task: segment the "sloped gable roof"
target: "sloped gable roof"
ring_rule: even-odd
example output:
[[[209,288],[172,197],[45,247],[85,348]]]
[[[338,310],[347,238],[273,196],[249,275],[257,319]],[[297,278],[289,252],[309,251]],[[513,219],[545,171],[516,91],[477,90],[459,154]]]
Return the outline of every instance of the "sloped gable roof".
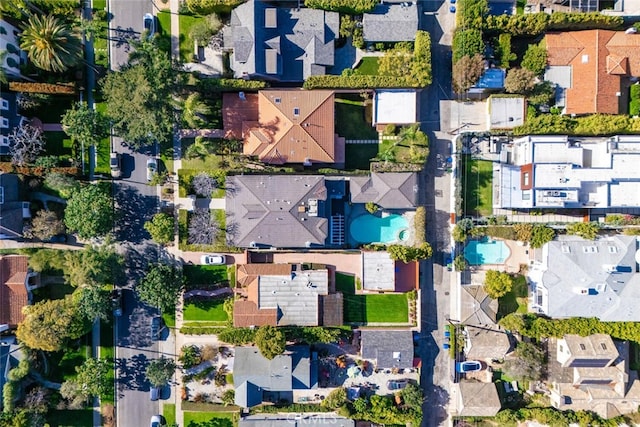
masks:
[[[333,91],[273,90],[259,92],[258,107],[258,122],[246,137],[243,151],[245,155],[258,156],[260,160],[269,163],[302,163],[308,160],[317,163],[333,163],[335,159],[334,98]]]
[[[369,13],[363,14],[363,36],[365,41],[370,42],[392,42],[411,41],[415,40],[415,35],[419,28],[419,19],[417,2],[408,2],[400,4],[379,4]]]
[[[411,368],[413,365],[413,358],[414,350],[412,334],[411,330],[361,330],[361,352],[364,359],[376,360],[376,364],[378,368]]]
[[[461,323],[471,325],[495,325],[497,319],[498,301],[490,298],[484,290],[482,285],[468,285],[462,287],[461,300]]]
[[[495,383],[467,382],[458,382],[459,392],[458,416],[495,416],[501,408],[500,400]]]
[[[25,284],[28,268],[28,257],[19,255],[0,256],[0,324],[7,324],[15,326],[23,320],[22,308],[28,305],[28,294]]]

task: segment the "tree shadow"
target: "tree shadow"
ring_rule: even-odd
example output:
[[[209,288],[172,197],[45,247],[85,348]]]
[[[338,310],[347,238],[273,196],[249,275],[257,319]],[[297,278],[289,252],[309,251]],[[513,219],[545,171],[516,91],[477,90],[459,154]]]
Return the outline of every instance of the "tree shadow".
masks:
[[[115,228],[116,236],[119,241],[125,241],[133,243],[141,243],[143,240],[151,238],[149,234],[143,227],[145,221],[151,218],[155,212],[157,205],[157,198],[140,194],[135,188],[127,185],[116,185],[114,193],[115,204],[118,210],[118,216],[117,223]]]
[[[116,361],[116,365],[118,372],[117,384],[119,397],[123,397],[123,390],[130,390],[149,391],[150,387],[146,377],[146,371],[149,361],[146,355],[140,353],[133,356],[129,359],[119,358]]]

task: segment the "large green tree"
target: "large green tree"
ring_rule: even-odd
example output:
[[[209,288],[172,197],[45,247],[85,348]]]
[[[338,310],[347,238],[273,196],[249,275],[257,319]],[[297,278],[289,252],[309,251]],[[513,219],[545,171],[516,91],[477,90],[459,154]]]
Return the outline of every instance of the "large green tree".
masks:
[[[144,302],[165,312],[172,312],[174,311],[181,292],[184,288],[184,280],[181,270],[165,264],[156,264],[151,266],[149,270],[142,280],[140,280],[136,286],[136,291],[140,299]]]
[[[495,270],[490,270],[486,272],[484,283],[484,289],[488,296],[495,299],[502,297],[512,290],[513,282],[513,278],[508,273]]]
[[[146,375],[152,386],[157,387],[163,386],[171,379],[174,374],[176,369],[176,365],[172,359],[162,357],[159,359],[155,359],[150,362],[146,369]]]
[[[155,242],[161,245],[165,245],[173,243],[175,222],[174,217],[163,213],[159,213],[154,215],[150,221],[145,222],[144,227],[149,233]]]
[[[96,145],[104,138],[108,136],[109,132],[109,124],[107,118],[99,111],[88,107],[87,103],[78,103],[70,109],[66,111],[61,120],[62,127],[66,134],[76,141],[82,142],[88,145]]]
[[[75,192],[69,200],[65,210],[65,223],[69,230],[76,232],[81,238],[86,239],[106,235],[112,228],[114,220],[114,211],[113,204],[108,187],[97,184],[95,185],[88,185]]]
[[[79,397],[85,400],[92,396],[105,396],[113,385],[112,381],[109,377],[109,372],[113,369],[110,362],[105,359],[88,358],[82,365],[76,367],[77,376],[73,379],[67,381],[66,392],[66,398],[75,398]]]
[[[177,73],[167,54],[159,49],[155,44],[149,41],[144,41],[139,44],[135,44],[135,51],[130,55],[129,63],[121,71],[108,74],[102,82],[102,90],[107,106],[107,116],[111,119],[115,133],[123,138],[132,148],[136,149],[157,142],[163,143],[171,139],[174,122],[175,111],[173,107],[172,95],[178,88]]]
[[[541,379],[544,371],[545,363],[545,352],[539,348],[535,344],[528,342],[520,342],[517,346],[513,357],[506,361],[505,366],[506,373],[511,377],[521,381],[535,381]]]
[[[508,71],[504,84],[506,91],[510,93],[527,94],[531,92],[534,88],[536,83],[536,76],[534,72],[525,68],[513,68]]]
[[[74,291],[73,296],[77,306],[78,314],[84,318],[88,322],[92,322],[98,319],[104,321],[108,320],[111,309],[111,305],[109,292],[99,285],[91,284],[93,285],[85,285],[80,287]]]
[[[282,354],[285,350],[286,340],[284,332],[273,326],[267,325],[261,327],[256,331],[255,342],[261,354],[267,359],[271,360],[278,355]]]
[[[82,45],[80,37],[69,26],[59,19],[51,15],[31,15],[26,23],[20,36],[20,47],[27,52],[28,57],[37,67],[49,72],[63,72],[79,63],[82,56]]]
[[[16,335],[23,344],[32,349],[47,351],[57,351],[63,348],[69,339],[80,338],[86,331],[86,324],[78,313],[77,308],[71,297],[62,299],[41,301],[35,304],[24,307],[25,319],[18,326]]]
[[[65,264],[64,273],[69,282],[72,286],[115,284],[123,278],[123,258],[115,252],[112,247],[106,246],[87,246],[83,251],[67,251],[65,254]]]

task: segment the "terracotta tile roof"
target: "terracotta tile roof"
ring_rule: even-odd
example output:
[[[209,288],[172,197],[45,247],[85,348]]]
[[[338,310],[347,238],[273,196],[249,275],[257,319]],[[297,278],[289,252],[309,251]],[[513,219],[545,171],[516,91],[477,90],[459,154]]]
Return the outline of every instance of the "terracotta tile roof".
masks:
[[[28,304],[28,294],[25,285],[26,276],[28,269],[28,257],[15,255],[0,257],[0,324],[8,324],[14,327],[23,320],[22,308]]]
[[[238,286],[244,287],[247,286],[252,282],[260,275],[286,275],[290,274],[292,268],[290,264],[282,264],[260,263],[258,264],[241,264],[237,265],[237,269],[236,278]]]
[[[225,133],[225,138],[242,139],[244,134],[243,127],[243,123],[252,121],[257,122],[258,116],[258,94],[250,93],[245,94],[243,99],[236,93],[223,93],[223,126]]]
[[[623,76],[640,76],[640,36],[607,30],[590,30],[546,34],[546,41],[549,65],[556,66],[565,66],[570,65],[572,69],[572,87],[566,90],[566,114],[606,113],[611,114],[620,114],[620,100],[618,94],[621,90]]]
[[[235,302],[234,307],[234,315],[233,321],[235,327],[261,326],[266,325],[276,326],[277,313],[277,309],[264,309],[260,310],[254,302],[240,300]]]
[[[245,139],[244,154],[258,156],[264,163],[303,163],[306,159],[318,163],[334,163],[336,155],[336,139],[334,123],[334,95],[332,91],[318,90],[311,91],[299,90],[270,90],[259,92],[257,125],[244,135]]]

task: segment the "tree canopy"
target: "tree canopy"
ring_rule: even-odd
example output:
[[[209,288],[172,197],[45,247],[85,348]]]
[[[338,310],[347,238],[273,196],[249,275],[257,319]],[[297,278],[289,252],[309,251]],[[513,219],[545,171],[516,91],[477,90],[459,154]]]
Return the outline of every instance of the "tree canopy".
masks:
[[[486,274],[484,282],[484,289],[487,293],[489,297],[496,299],[502,297],[512,290],[513,282],[513,278],[508,273],[495,270],[488,270]]]
[[[164,264],[154,264],[150,268],[144,278],[140,280],[136,286],[136,291],[140,299],[144,302],[165,312],[173,312],[184,287],[184,279],[182,275],[182,271],[174,267]]]
[[[155,242],[161,245],[166,245],[173,242],[175,221],[174,217],[164,213],[159,213],[154,215],[150,221],[145,222],[144,227],[149,233]]]
[[[452,80],[453,88],[456,93],[464,93],[478,81],[484,71],[484,60],[480,54],[476,54],[473,56],[464,56],[453,65],[453,73]]]
[[[527,94],[531,92],[534,88],[536,83],[536,74],[532,71],[526,68],[513,68],[508,71],[504,84],[506,91],[510,93]]]
[[[161,358],[152,360],[146,368],[146,375],[152,386],[157,387],[163,386],[171,379],[174,374],[176,369],[176,365],[172,359],[161,357]]]
[[[521,63],[522,67],[531,71],[537,76],[543,75],[547,65],[547,51],[545,47],[533,44],[528,47],[524,55]]]
[[[65,392],[66,398],[81,398],[86,401],[91,396],[105,396],[113,386],[113,382],[109,377],[109,371],[112,369],[111,362],[105,359],[88,358],[82,365],[76,367],[77,376],[73,379],[66,382]]]
[[[115,284],[123,278],[123,258],[115,252],[112,247],[106,246],[87,246],[83,251],[66,251],[65,256],[64,273],[72,286],[93,285]]]
[[[545,356],[544,351],[539,348],[534,344],[529,342],[519,342],[516,348],[513,358],[509,358],[505,363],[505,370],[508,375],[520,381],[533,381],[540,380],[545,366],[544,360]]]
[[[109,132],[109,124],[107,118],[99,111],[88,107],[87,103],[78,103],[69,110],[67,110],[60,120],[64,131],[68,135],[75,141],[82,142],[88,145],[96,145],[104,138],[108,136]]]
[[[78,315],[82,316],[84,320],[90,323],[98,319],[104,321],[108,320],[111,310],[110,293],[101,286],[93,284],[94,285],[86,285],[79,288],[74,291],[73,297],[76,303]]]
[[[270,360],[284,352],[286,343],[285,333],[273,326],[266,325],[261,327],[256,331],[255,338],[255,342],[259,349],[262,356]]]
[[[65,211],[65,224],[72,231],[77,232],[79,237],[85,239],[102,236],[106,235],[112,228],[114,220],[114,214],[113,203],[109,193],[108,187],[97,184],[95,185],[91,184],[83,187],[72,195],[67,204]]]
[[[63,72],[79,63],[82,56],[82,43],[77,33],[61,20],[51,15],[34,15],[30,16],[20,35],[20,48],[26,51],[29,58],[37,67],[49,72]]]
[[[23,344],[32,349],[47,351],[57,351],[63,348],[69,339],[80,338],[86,331],[86,325],[81,316],[78,316],[77,308],[71,298],[67,297],[63,299],[51,300],[46,300],[24,307],[23,311],[25,315],[24,321],[18,325],[16,335]]]

